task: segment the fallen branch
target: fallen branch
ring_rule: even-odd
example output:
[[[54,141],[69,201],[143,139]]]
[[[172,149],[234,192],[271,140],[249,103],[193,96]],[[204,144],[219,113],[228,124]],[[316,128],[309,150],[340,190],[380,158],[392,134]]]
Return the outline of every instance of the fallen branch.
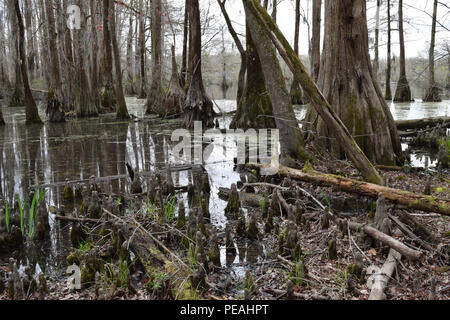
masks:
[[[419,260],[424,254],[420,251],[410,248],[401,242],[386,234],[370,226],[352,222],[348,221],[348,225],[351,230],[356,231],[362,230],[365,233],[370,236],[374,239],[379,241],[400,253],[402,255],[413,261]]]
[[[411,120],[398,120],[394,122],[399,130],[418,129],[426,128],[428,126],[433,127],[431,126],[436,126],[440,124],[448,128],[450,128],[450,117],[436,117],[432,118],[415,119]]]
[[[371,292],[368,299],[371,300],[382,300],[386,299],[386,295],[385,295],[384,291],[395,269],[397,261],[401,260],[401,254],[393,249],[391,249],[387,258],[381,270],[377,274],[373,275],[373,283],[371,286]]]
[[[450,216],[450,201],[420,194],[382,186],[366,182],[354,180],[349,178],[329,174],[325,174],[312,170],[303,171],[286,167],[280,165],[278,173],[279,175],[324,186],[333,187],[346,192],[357,194],[373,198],[378,198],[379,193],[383,193],[386,199],[392,202],[407,206],[408,208],[431,212],[435,212],[444,215]],[[247,167],[259,169],[266,167],[268,165],[251,163]]]

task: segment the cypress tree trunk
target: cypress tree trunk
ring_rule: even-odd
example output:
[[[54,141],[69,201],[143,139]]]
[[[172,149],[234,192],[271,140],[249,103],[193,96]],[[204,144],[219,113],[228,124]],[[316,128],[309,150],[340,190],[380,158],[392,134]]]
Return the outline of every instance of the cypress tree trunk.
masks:
[[[400,51],[400,74],[395,95],[394,98],[394,102],[411,102],[412,98],[411,96],[411,92],[408,81],[406,75],[406,70],[405,47],[404,39],[403,18],[403,0],[399,0],[399,10],[398,25],[399,29]]]
[[[132,44],[133,36],[133,16],[131,13],[129,17],[129,22],[127,40],[126,64],[127,66],[126,70],[127,78],[125,86],[125,91],[128,95],[132,95],[136,94],[136,89],[134,85],[134,76],[132,60],[133,52],[133,42]],[[131,1],[131,6],[133,6],[135,1]]]
[[[49,37],[48,40],[48,45],[50,53],[50,81],[49,92],[46,99],[46,113],[50,122],[65,122],[64,104],[63,106],[64,99],[60,71],[60,62],[57,43],[55,20],[53,9],[53,5],[49,0],[45,0],[45,4],[47,9],[47,24]]]
[[[147,92],[146,94],[147,87],[145,67],[145,36],[144,15],[144,11],[143,0],[140,0],[139,6],[140,10],[139,21],[139,34],[138,38],[139,44],[139,61],[140,81],[139,98],[143,99],[147,97]],[[159,9],[154,7],[152,9],[153,14],[152,23],[152,39],[156,38],[155,41],[160,41],[161,33],[160,29],[155,32],[153,28],[158,26],[154,25],[161,22],[161,9],[160,0],[152,1],[152,7],[154,1],[156,6],[159,4]],[[152,51],[156,50],[153,56],[153,60],[159,61],[158,55],[160,55],[160,48],[157,43],[152,42]],[[155,11],[159,10],[159,12]],[[159,77],[158,75],[155,77]]]
[[[19,34],[19,53],[20,61],[19,61],[22,79],[24,90],[25,111],[26,119],[26,124],[41,123],[42,122],[39,116],[37,106],[33,97],[29,84],[27,67],[26,62],[27,62],[24,45],[25,40],[24,31],[24,26],[18,0],[14,0],[14,6],[18,22]]]
[[[175,50],[175,46],[173,44],[172,48],[172,73],[170,82],[168,92],[165,98],[159,113],[161,117],[164,117],[172,115],[180,114],[185,96],[184,91],[180,84],[179,77],[176,60]]]
[[[122,82],[122,75],[120,59],[120,55],[117,38],[116,29],[116,20],[115,5],[114,0],[110,0],[111,16],[111,37],[113,50],[114,60],[114,67],[116,75],[115,84],[115,94],[117,98],[117,110],[116,114],[118,119],[129,119],[130,117],[128,113],[125,99],[124,94]]]
[[[322,4],[322,0],[313,0],[313,16],[312,39],[312,77],[315,82],[317,82],[319,74],[320,68],[320,60],[321,54],[320,56],[321,33],[321,20]]]
[[[435,46],[436,24],[437,14],[438,0],[434,0],[432,28],[431,37],[431,41],[429,51],[429,86],[423,99],[424,102],[438,102],[442,101],[439,94],[439,89],[436,85],[435,80],[435,61],[434,63],[435,56],[434,52],[435,50]]]
[[[151,10],[152,14],[152,59],[153,65],[152,76],[152,80],[147,100],[147,109],[146,113],[151,114],[153,113],[158,114],[162,105],[163,96],[164,94],[162,86],[162,72],[161,68],[162,50],[162,37],[161,0],[155,0],[151,2],[152,8]]]
[[[185,90],[188,88],[186,86],[188,82],[187,79],[188,75],[187,68],[187,52],[188,48],[189,26],[189,0],[185,0],[185,11],[184,15],[183,32],[183,43],[182,60],[180,83],[181,87]]]
[[[183,105],[184,119],[184,127],[190,129],[194,128],[194,121],[200,121],[203,123],[203,127],[214,127],[214,113],[212,101],[205,92],[202,76],[201,49],[201,32],[200,19],[199,0],[189,0],[190,41],[189,55],[190,67],[190,80],[186,98]]]
[[[266,86],[264,75],[261,64],[260,58],[257,51],[247,21],[246,23],[246,42],[247,48],[246,52],[247,60],[247,71],[245,87],[241,98],[238,102],[237,111],[230,125],[230,128],[240,129],[257,128],[275,128],[276,126],[273,116],[272,105]]]
[[[299,44],[300,22],[300,18],[301,20],[300,11],[300,0],[295,0],[295,9],[296,13],[295,24],[294,49],[295,53],[299,56]],[[303,104],[303,92],[299,83],[294,78],[291,85],[290,94],[292,104],[296,104],[299,105]]]
[[[116,100],[114,93],[113,79],[112,64],[112,58],[111,35],[109,23],[111,19],[110,4],[110,0],[103,0],[103,66],[103,86],[101,100],[102,108],[104,111],[108,111],[115,110]]]
[[[98,115],[98,107],[95,102],[95,95],[99,96],[96,88],[96,82],[92,83],[93,89],[90,88],[88,77],[86,72],[87,64],[85,57],[85,53],[86,43],[84,38],[87,31],[87,29],[84,23],[81,24],[81,29],[73,31],[74,37],[74,60],[76,72],[76,80],[74,86],[74,106],[77,117],[86,117]],[[94,0],[90,0],[90,12],[92,19],[92,32],[96,33],[95,26],[95,7]],[[83,22],[85,17],[83,5],[86,0],[77,0],[77,4],[80,8],[80,13]],[[96,47],[96,38],[93,39],[93,45],[94,53]],[[96,61],[93,59],[93,71],[96,71]],[[96,79],[96,72],[93,72],[92,79]]]
[[[264,74],[265,82],[267,88],[273,105],[273,113],[277,128],[280,134],[281,157],[280,162],[285,165],[295,165],[295,160],[300,160],[305,161],[311,158],[305,151],[303,137],[299,129],[288,90],[287,90],[284,78],[275,49],[254,15],[248,7],[249,3],[245,0],[243,2],[246,15],[247,25],[253,39],[255,39],[254,43],[256,50],[261,62],[261,66]]]
[[[91,87],[92,97],[94,105],[94,115],[97,115],[101,108],[101,103],[100,99],[98,82],[99,78],[98,61],[98,56],[97,52],[99,47],[98,42],[97,31],[96,27],[97,15],[97,2],[94,0],[90,0],[90,5],[91,24],[92,46],[92,60],[91,65],[92,63],[91,76]]]
[[[319,76],[318,85],[326,98],[333,107],[369,160],[380,164],[391,165],[401,162],[402,152],[399,137],[391,114],[375,78],[370,59],[368,44],[368,35],[366,15],[366,0],[345,0],[339,1],[325,0],[325,39],[321,70]],[[314,132],[316,141],[339,158],[344,158],[344,150],[331,139],[332,135],[327,126],[317,115],[315,110],[311,110],[307,118],[313,120],[311,128]]]
[[[375,33],[375,42],[374,46],[375,56],[373,64],[373,69],[376,77],[378,80],[379,60],[379,39],[380,19],[380,14],[381,0],[376,0],[377,2],[376,16],[375,18],[376,22]]]
[[[387,60],[386,77],[385,98],[385,100],[390,101],[392,101],[391,82],[391,23],[390,4],[390,0],[387,0]]]

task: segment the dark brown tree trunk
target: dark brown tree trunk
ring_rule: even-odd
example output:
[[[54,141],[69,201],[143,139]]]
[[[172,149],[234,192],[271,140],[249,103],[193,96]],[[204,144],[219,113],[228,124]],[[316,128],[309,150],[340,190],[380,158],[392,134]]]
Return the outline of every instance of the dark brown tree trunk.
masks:
[[[391,82],[391,16],[390,11],[391,7],[390,4],[390,0],[387,0],[387,59],[386,78],[385,99],[385,100],[390,101],[392,101]]]
[[[322,4],[322,0],[313,0],[313,11],[312,42],[312,69],[311,74],[314,81],[317,82],[319,76],[320,66],[320,60],[321,56],[320,52],[321,36],[321,20]]]
[[[84,38],[87,31],[86,25],[82,22],[80,30],[73,30],[74,40],[74,59],[76,74],[74,90],[74,106],[77,117],[86,117],[98,115],[98,106],[94,97],[98,97],[98,92],[96,84],[97,74],[96,70],[97,66],[96,59],[97,40],[95,36],[96,32],[95,23],[95,0],[90,0],[90,10],[93,40],[93,66],[92,83],[90,88],[88,77],[86,71],[88,62],[85,60],[86,43]],[[85,22],[84,4],[86,0],[77,0],[77,4],[80,8],[81,17]]]
[[[99,94],[99,84],[98,86],[99,79],[98,60],[98,56],[97,52],[99,46],[98,41],[96,24],[97,22],[97,2],[94,0],[90,0],[89,7],[90,5],[91,24],[92,46],[92,60],[91,65],[92,63],[91,76],[91,86],[92,98],[95,106],[94,106],[93,110],[95,110],[94,114],[96,114],[100,111],[102,107]]]
[[[162,27],[161,8],[162,10],[161,0],[155,0],[151,3],[152,7],[152,29],[152,61],[153,65],[152,76],[152,80],[147,100],[147,109],[146,113],[151,114],[153,113],[158,114],[162,105],[164,93],[162,86],[162,72],[161,68],[162,60]]]
[[[139,21],[139,51],[140,81],[139,98],[143,99],[147,97],[147,87],[145,67],[145,34],[144,15],[144,11],[143,0],[140,0],[139,6],[140,10]],[[152,26],[152,39],[156,37],[155,41],[160,42],[161,32],[160,27],[155,26],[159,29],[159,34],[154,32],[155,24],[159,23],[160,26],[161,22],[161,9],[160,0],[155,0],[157,6],[159,1],[159,9],[153,7]],[[159,63],[160,45],[155,47],[152,41],[152,49],[153,59]],[[155,76],[155,68],[153,71],[153,76]],[[157,78],[161,76],[156,75]],[[158,12],[154,10],[160,10]],[[149,97],[152,98],[152,96]]]
[[[245,86],[245,77],[247,69],[247,54],[233,26],[225,7],[226,0],[218,0],[219,5],[226,22],[228,29],[238,49],[241,56],[241,65],[239,73],[238,82],[237,96],[236,100],[239,105],[239,103],[243,94]]]
[[[36,70],[35,67],[35,51],[33,38],[32,25],[32,16],[33,6],[30,2],[30,4],[24,6],[25,23],[27,36],[26,39],[28,51],[27,53],[28,59],[28,69],[30,73],[30,78],[33,79]]]
[[[194,128],[194,122],[199,121],[203,122],[203,127],[214,127],[214,114],[213,105],[211,100],[205,91],[202,77],[201,48],[201,30],[200,19],[199,0],[189,0],[190,41],[189,56],[190,66],[190,82],[183,108],[184,114],[184,127],[190,129]]]
[[[56,28],[53,7],[53,3],[49,0],[45,0],[47,14],[48,40],[48,46],[50,53],[50,81],[49,92],[46,99],[46,113],[50,122],[65,122],[64,101],[64,96],[62,88],[60,69],[59,49],[58,51]]]
[[[247,22],[246,23],[246,44],[247,48],[246,53],[247,63],[246,83],[240,100],[238,100],[237,111],[230,125],[230,128],[240,129],[259,128],[275,128],[276,124],[273,116],[272,103],[268,94],[267,91],[264,75],[261,64],[260,58],[257,51]]]
[[[301,17],[300,12],[300,0],[295,0],[295,25],[294,46],[294,50],[298,57],[299,53],[299,45],[300,25],[300,21]],[[291,85],[290,94],[292,104],[299,105],[303,104],[303,92],[298,81],[294,78]]]
[[[405,47],[404,37],[403,18],[403,0],[399,0],[399,9],[398,26],[399,30],[400,50],[400,74],[395,95],[394,98],[394,102],[411,102],[412,100],[410,87],[406,75],[406,70]]]
[[[18,0],[14,0],[15,10],[18,22],[19,32],[19,51],[20,61],[19,61],[22,79],[24,87],[25,102],[25,106],[26,124],[41,123],[42,122],[39,116],[38,110],[29,85],[28,74],[26,62],[27,62],[24,45],[25,40],[24,31],[24,26]]]
[[[260,59],[265,81],[273,106],[273,115],[280,135],[281,157],[280,162],[285,165],[290,164],[295,166],[295,160],[300,160],[305,161],[312,158],[304,151],[304,145],[303,136],[298,126],[288,90],[287,90],[283,74],[279,62],[276,51],[267,35],[256,19],[253,13],[248,7],[248,1],[243,1],[246,15],[247,25],[250,31],[252,39],[255,39],[254,44],[257,52]]]
[[[136,94],[136,89],[134,85],[134,76],[132,60],[133,56],[133,14],[129,14],[129,22],[127,40],[126,64],[127,66],[126,70],[127,78],[125,86],[125,91],[128,95],[132,95]],[[135,1],[131,1],[131,6],[133,6]]]
[[[189,0],[185,0],[185,12],[184,16],[183,33],[183,41],[182,62],[180,82],[181,87],[186,91],[187,89],[187,85],[188,81],[187,79],[188,75],[187,68],[188,43],[189,33]]]
[[[434,0],[433,15],[431,38],[430,46],[429,51],[429,86],[423,99],[424,102],[438,102],[442,101],[439,93],[439,89],[436,85],[435,80],[435,60],[434,62],[435,56],[434,52],[435,50],[436,26],[438,0]]]
[[[383,97],[373,72],[368,47],[368,35],[366,15],[366,0],[343,1],[325,0],[325,41],[321,68],[318,83],[320,89],[336,111],[337,114],[344,123],[362,150],[369,159],[379,164],[392,165],[400,162],[402,158],[402,151],[399,138],[392,115]],[[315,111],[310,111],[307,118],[313,125],[310,129],[314,131],[316,142],[332,152],[338,158],[344,158],[344,150],[332,139],[320,137],[331,137],[333,134],[325,123],[319,118]]]
[[[103,77],[103,89],[101,101],[102,107],[104,111],[111,110],[115,110],[116,100],[114,93],[113,79],[112,62],[112,54],[111,35],[109,23],[112,18],[111,15],[110,0],[102,0],[103,6],[103,71],[102,69]]]
[[[110,0],[111,18],[110,22],[111,30],[111,37],[114,59],[114,67],[116,75],[115,80],[115,95],[117,99],[116,115],[118,119],[129,119],[130,117],[127,108],[124,93],[122,82],[122,76],[119,47],[117,39],[116,26],[116,20],[115,5],[114,0]]]

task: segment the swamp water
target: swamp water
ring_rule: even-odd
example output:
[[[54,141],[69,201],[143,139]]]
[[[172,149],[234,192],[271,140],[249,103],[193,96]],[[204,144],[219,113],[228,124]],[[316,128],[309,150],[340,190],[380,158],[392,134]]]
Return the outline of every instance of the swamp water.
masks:
[[[172,149],[178,142],[171,142],[172,131],[180,127],[180,122],[176,120],[163,121],[153,118],[141,120],[121,122],[115,121],[114,115],[107,115],[92,119],[71,120],[64,124],[47,124],[40,126],[24,126],[25,117],[23,108],[1,108],[7,125],[0,129],[1,157],[0,161],[1,193],[12,202],[16,194],[23,195],[26,190],[35,185],[45,186],[48,191],[45,199],[47,207],[61,207],[63,199],[64,180],[88,180],[91,176],[100,177],[121,176],[109,181],[99,183],[103,191],[117,194],[128,191],[129,185],[126,179],[126,162],[130,163],[137,172],[146,172],[165,168],[167,164],[184,164],[173,156]],[[236,154],[236,147],[232,138],[223,140],[223,146],[215,144],[214,150],[204,155],[204,167],[208,174],[211,187],[210,211],[213,224],[222,228],[226,223],[224,212],[227,203],[218,197],[219,187],[229,188],[231,184],[240,180],[240,174],[234,171],[234,158]],[[65,257],[71,249],[69,234],[70,223],[54,222],[54,216],[50,214],[50,239],[43,243],[35,243],[27,256],[33,262],[39,262],[41,269],[51,272],[63,273],[65,269]],[[391,104],[391,110],[396,120],[401,120],[450,115],[450,100],[439,103],[429,103]],[[231,267],[236,274],[243,275],[245,262],[254,263],[266,254],[262,244],[249,244],[247,248],[239,248],[237,256],[231,262],[225,253],[225,248],[221,248],[221,256],[222,264]],[[127,103],[130,114],[142,119],[145,111],[144,100],[128,97]],[[185,186],[192,181],[192,170],[172,173],[175,186]],[[435,161],[433,155],[417,153],[411,156],[414,166],[434,165]],[[222,112],[229,112],[236,109],[235,101],[221,100],[215,102]],[[306,106],[299,106],[295,108],[298,119],[302,119],[306,113]],[[228,127],[232,117],[219,117],[220,128]],[[70,213],[71,208],[65,207],[66,211]],[[8,261],[0,261],[1,266]]]

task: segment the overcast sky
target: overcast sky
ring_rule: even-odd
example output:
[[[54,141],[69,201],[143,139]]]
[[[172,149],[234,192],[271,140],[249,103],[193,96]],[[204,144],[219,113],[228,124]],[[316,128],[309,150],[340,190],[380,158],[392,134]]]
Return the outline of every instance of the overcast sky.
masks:
[[[431,35],[431,27],[433,7],[433,0],[404,0],[405,38],[406,51],[407,57],[412,57],[427,53],[428,48]],[[277,22],[281,30],[289,41],[293,44],[294,34],[295,12],[295,4],[294,0],[279,0]],[[227,0],[226,8],[238,32],[245,34],[244,23],[244,13],[242,0]],[[450,0],[438,0],[448,6],[438,5],[438,21],[450,31]],[[376,2],[373,0],[368,0],[367,5],[368,9],[369,37],[374,37],[374,33],[369,31],[375,27]],[[300,54],[308,54],[308,25],[302,22],[300,32]],[[439,25],[437,27],[437,44],[441,43],[445,41],[450,42],[450,32]],[[216,12],[220,15],[220,8],[217,3],[217,0],[200,0],[200,4],[203,10],[208,7],[209,1],[211,5],[211,12]],[[311,0],[301,0],[302,14],[312,14]],[[386,34],[382,32],[380,42],[380,53],[381,57],[386,57]],[[398,32],[394,31],[392,35],[393,46],[392,50],[393,54],[399,55],[398,40]],[[380,14],[381,20],[386,19],[386,0],[383,0],[383,4]],[[398,4],[391,9],[391,14],[395,20],[398,13]],[[392,21],[392,28],[397,30],[397,21]]]

